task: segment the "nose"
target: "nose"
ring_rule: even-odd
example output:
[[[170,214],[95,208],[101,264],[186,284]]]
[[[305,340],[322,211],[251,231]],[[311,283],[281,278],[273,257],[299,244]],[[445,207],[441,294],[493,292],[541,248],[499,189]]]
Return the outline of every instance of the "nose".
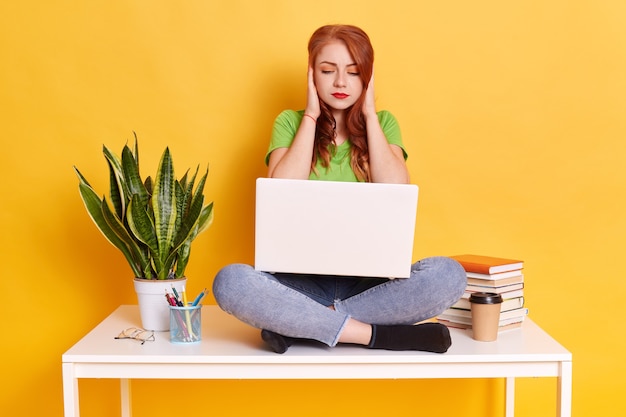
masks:
[[[339,88],[340,87],[345,87],[346,85],[346,75],[340,71],[337,71],[336,76],[334,82],[334,86]]]

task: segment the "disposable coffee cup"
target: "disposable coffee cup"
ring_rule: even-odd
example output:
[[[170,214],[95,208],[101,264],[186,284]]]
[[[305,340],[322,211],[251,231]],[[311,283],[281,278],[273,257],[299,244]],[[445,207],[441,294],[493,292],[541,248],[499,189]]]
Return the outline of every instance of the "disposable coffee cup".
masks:
[[[470,295],[471,312],[473,335],[473,340],[489,342],[497,340],[501,305],[503,300],[500,294],[484,292],[477,292]]]

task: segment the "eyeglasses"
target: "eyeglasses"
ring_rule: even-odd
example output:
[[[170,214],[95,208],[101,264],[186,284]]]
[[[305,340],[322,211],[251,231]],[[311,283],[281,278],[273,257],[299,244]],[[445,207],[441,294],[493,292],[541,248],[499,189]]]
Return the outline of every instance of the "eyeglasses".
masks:
[[[119,335],[114,338],[117,339],[132,339],[140,341],[142,345],[147,341],[154,341],[155,339],[154,332],[146,330],[139,328],[132,327],[122,331]]]

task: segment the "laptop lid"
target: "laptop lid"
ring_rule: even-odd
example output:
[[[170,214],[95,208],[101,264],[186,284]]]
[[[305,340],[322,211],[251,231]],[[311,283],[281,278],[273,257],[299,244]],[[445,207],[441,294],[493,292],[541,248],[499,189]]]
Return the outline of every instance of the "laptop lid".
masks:
[[[411,184],[389,184],[258,178],[256,185],[255,252],[255,269],[270,272],[397,278],[409,277],[411,268],[418,192],[418,186]]]

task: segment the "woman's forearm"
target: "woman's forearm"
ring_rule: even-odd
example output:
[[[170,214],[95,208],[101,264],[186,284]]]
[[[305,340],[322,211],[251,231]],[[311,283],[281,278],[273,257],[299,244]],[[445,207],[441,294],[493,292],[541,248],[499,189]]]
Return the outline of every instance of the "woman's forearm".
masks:
[[[366,117],[368,141],[369,155],[370,177],[372,182],[391,183],[409,183],[410,180],[402,149],[398,146],[389,144],[380,125],[376,116]]]
[[[311,171],[311,163],[313,152],[316,123],[308,117],[304,117],[290,147],[276,149],[270,155],[268,166],[268,177],[275,178],[302,179],[308,179]]]

